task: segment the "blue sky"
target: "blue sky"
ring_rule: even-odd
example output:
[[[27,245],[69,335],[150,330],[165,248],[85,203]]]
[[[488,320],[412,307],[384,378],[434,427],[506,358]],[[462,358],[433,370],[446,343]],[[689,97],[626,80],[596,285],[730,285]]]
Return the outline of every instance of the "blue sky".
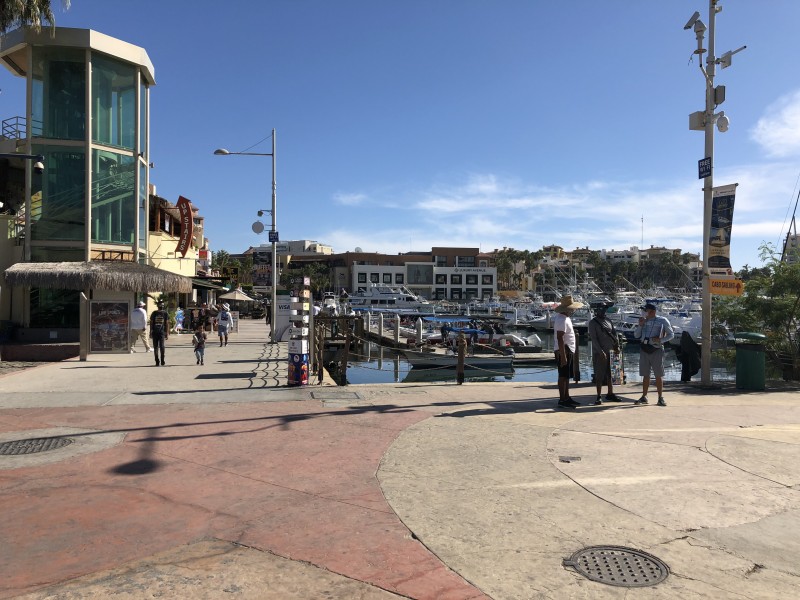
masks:
[[[336,252],[356,249],[393,253],[443,246],[538,249],[545,245],[615,249],[655,245],[702,251],[702,181],[697,178],[697,162],[704,154],[704,133],[688,130],[688,114],[704,108],[704,82],[697,63],[695,34],[682,28],[695,9],[708,24],[708,0],[581,0],[565,1],[511,0],[274,0],[223,4],[206,0],[75,0],[67,13],[54,1],[58,26],[90,28],[145,48],[154,64],[157,84],[151,94],[151,177],[158,194],[174,202],[183,194],[201,208],[212,249],[239,252],[268,240],[250,231],[258,210],[271,207],[271,163],[268,157],[219,157],[212,154],[218,146],[241,152],[277,131],[277,219],[281,240],[308,239],[333,246]],[[727,87],[727,101],[720,107],[730,118],[730,131],[715,135],[715,186],[738,182],[732,241],[732,266],[758,265],[761,242],[779,243],[792,213],[800,174],[800,82],[797,68],[800,3],[795,0],[724,0],[716,24],[716,55],[748,45],[714,81]],[[23,82],[1,70],[0,117],[23,114]],[[249,151],[271,152],[270,139]]]

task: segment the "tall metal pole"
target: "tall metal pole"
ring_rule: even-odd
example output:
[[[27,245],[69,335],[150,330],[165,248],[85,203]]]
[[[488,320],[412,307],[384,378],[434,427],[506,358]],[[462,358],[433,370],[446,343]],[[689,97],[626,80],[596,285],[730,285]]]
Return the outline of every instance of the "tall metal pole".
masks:
[[[271,265],[272,273],[271,306],[271,324],[270,339],[273,344],[277,342],[275,334],[277,323],[277,296],[278,274],[277,267],[276,212],[276,132],[273,127],[272,134],[272,197],[271,214],[272,218],[271,227],[272,249]]]
[[[709,0],[708,52],[706,59],[705,130],[705,157],[710,158],[711,166],[708,172],[708,176],[704,178],[703,247],[703,269],[704,273],[702,290],[701,357],[701,382],[703,386],[711,386],[711,335],[712,301],[710,289],[710,272],[709,268],[710,252],[710,237],[713,189],[714,115],[715,102],[713,81],[715,74],[716,59],[715,54],[715,20],[718,0]]]

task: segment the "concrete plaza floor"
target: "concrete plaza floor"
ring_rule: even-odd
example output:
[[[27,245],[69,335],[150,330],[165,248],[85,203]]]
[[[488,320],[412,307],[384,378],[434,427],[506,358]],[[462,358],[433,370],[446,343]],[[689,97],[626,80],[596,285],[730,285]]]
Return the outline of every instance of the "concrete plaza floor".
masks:
[[[728,385],[707,391],[694,384],[667,385],[667,407],[632,405],[641,388],[630,384],[617,391],[627,402],[557,411],[555,384],[504,383],[286,387],[286,344],[267,344],[264,322],[245,320],[227,348],[209,341],[205,366],[196,365],[188,336],[170,336],[165,367],[154,367],[153,354],[97,355],[13,372],[0,377],[0,442],[28,439],[70,440],[66,446],[41,453],[0,457],[0,598],[413,598],[424,599],[623,598],[794,598],[800,581],[800,391],[796,385],[771,384],[765,392],[743,392]],[[587,579],[562,561],[588,546],[620,546],[649,553],[670,567],[665,581],[645,588],[616,587]],[[572,388],[572,397],[586,404],[595,397],[593,385],[583,384]]]

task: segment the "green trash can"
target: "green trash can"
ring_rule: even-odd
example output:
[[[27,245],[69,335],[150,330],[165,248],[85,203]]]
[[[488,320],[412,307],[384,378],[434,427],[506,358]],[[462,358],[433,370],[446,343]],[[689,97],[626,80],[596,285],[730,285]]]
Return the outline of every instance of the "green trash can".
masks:
[[[736,389],[761,391],[765,389],[765,344],[766,336],[759,333],[744,332],[735,334],[736,344]]]

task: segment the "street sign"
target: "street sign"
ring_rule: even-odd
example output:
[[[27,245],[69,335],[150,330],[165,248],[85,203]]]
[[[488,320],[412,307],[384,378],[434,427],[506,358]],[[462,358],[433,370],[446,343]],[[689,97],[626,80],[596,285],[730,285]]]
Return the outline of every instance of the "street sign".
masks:
[[[269,242],[271,243],[275,242],[279,242],[279,236],[278,231],[269,231],[268,238]]]
[[[734,296],[741,296],[744,290],[744,284],[743,280],[737,279],[710,279],[710,294]]]
[[[712,165],[712,161],[711,157],[707,157],[698,161],[698,175],[699,179],[703,179],[711,175]]]

